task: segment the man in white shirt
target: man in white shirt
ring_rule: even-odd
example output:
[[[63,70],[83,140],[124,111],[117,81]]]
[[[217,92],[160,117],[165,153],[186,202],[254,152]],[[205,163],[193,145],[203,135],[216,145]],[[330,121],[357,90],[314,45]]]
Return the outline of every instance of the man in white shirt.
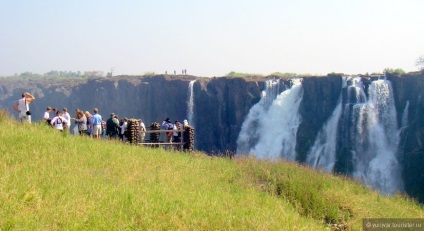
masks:
[[[48,124],[50,124],[51,120],[50,114],[51,108],[49,105],[46,109],[45,113],[44,111],[43,120]]]
[[[63,116],[68,122],[64,128],[66,130],[69,132],[70,130],[71,123],[70,125],[71,118],[70,114],[67,112],[67,108],[65,106],[62,110],[63,112],[62,114]]]
[[[22,122],[26,122],[31,123],[31,114],[29,108],[29,104],[36,99],[35,98],[35,97],[29,93],[27,92],[26,92],[22,94],[22,98],[16,101],[14,105],[13,106],[14,110],[19,113],[19,121]]]

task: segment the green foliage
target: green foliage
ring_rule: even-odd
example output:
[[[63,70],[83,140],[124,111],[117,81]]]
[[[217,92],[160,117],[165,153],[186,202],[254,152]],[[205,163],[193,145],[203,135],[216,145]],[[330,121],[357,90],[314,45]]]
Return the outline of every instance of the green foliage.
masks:
[[[403,69],[399,68],[394,69],[392,68],[385,68],[384,71],[385,73],[398,74],[404,74],[406,73]]]
[[[420,56],[416,61],[416,66],[420,69],[418,70],[424,71],[424,55]]]
[[[41,75],[30,72],[24,72],[18,75],[21,77],[27,78],[36,77],[40,77]]]
[[[251,77],[262,77],[265,75],[260,74],[244,73],[236,72],[232,71],[230,72],[225,76],[228,77],[240,78]]]
[[[78,77],[82,76],[81,71],[74,72],[72,71],[61,71],[53,70],[44,74],[44,76],[53,76],[51,77],[58,76],[74,78],[72,77]]]
[[[275,72],[270,75],[272,76],[287,77],[295,77],[300,76],[296,73],[292,73],[286,72],[285,73],[279,72]]]
[[[424,209],[407,198],[401,196],[391,197],[382,196],[350,180],[326,174],[294,164],[258,160],[238,157],[234,159],[211,157],[198,153],[183,153],[125,145],[119,142],[94,140],[86,137],[76,137],[58,132],[42,123],[36,124],[20,124],[0,110],[0,208],[0,230],[216,230],[323,230],[334,229],[361,230],[362,218],[395,217],[422,218]]]
[[[154,76],[155,74],[155,72],[146,72],[142,75],[145,76]]]

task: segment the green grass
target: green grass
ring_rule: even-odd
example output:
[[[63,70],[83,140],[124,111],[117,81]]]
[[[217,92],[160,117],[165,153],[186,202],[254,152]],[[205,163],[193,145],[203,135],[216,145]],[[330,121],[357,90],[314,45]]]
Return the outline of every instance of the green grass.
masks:
[[[100,141],[82,137],[76,137],[57,132],[43,124],[21,125],[8,117],[0,110],[0,230],[276,230],[330,230],[338,228],[361,230],[362,218],[393,217],[423,218],[423,207],[403,196],[386,197],[350,180],[322,173],[291,163],[260,161],[250,158],[240,158],[230,159],[207,156],[201,153],[182,153],[124,145],[116,142]]]

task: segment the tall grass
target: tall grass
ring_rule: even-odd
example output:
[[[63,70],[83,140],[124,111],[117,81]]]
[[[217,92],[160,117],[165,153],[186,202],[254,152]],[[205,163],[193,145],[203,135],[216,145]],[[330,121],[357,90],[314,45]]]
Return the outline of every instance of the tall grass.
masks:
[[[394,198],[382,196],[352,181],[321,173],[293,164],[255,160],[250,158],[227,159],[207,156],[201,153],[182,153],[124,145],[116,142],[99,141],[83,137],[77,137],[58,132],[43,124],[19,124],[0,111],[0,219],[0,230],[189,230],[325,230],[337,228],[359,230],[363,217],[423,217],[423,209],[411,200],[400,196]]]

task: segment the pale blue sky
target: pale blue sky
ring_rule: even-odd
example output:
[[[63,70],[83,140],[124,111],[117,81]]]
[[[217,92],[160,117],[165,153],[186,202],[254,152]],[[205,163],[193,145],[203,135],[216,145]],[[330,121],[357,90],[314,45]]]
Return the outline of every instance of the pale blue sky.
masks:
[[[102,0],[0,0],[0,75],[10,75],[27,71],[42,74],[51,70],[72,71],[88,71],[97,70],[107,72],[113,67],[115,74],[143,74],[147,72],[160,73],[187,70],[188,74],[200,76],[222,76],[231,71],[250,73],[269,74],[273,72],[288,72],[318,74],[341,72],[349,74],[380,72],[385,68],[401,68],[407,71],[416,71],[415,60],[424,53],[424,0],[249,0],[186,0],[172,1],[122,0],[118,1]]]

